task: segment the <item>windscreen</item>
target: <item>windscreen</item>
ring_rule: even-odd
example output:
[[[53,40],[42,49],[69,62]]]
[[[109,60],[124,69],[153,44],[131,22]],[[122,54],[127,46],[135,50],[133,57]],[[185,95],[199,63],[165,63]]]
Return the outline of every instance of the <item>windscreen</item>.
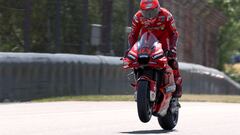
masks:
[[[139,42],[138,47],[139,54],[143,54],[144,53],[148,54],[151,52],[149,52],[154,44],[154,43],[158,41],[156,37],[152,33],[148,32],[147,32],[143,34]]]

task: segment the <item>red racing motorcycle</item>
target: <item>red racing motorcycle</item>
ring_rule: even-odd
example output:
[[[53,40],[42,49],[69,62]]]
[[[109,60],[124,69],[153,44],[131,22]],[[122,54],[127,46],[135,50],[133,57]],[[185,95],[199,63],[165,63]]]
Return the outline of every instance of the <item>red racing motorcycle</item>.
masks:
[[[158,117],[158,121],[161,127],[166,130],[172,130],[176,125],[178,121],[179,110],[180,106],[178,104],[177,99],[172,98],[172,93],[176,90],[176,86],[174,80],[173,72],[172,68],[168,64],[168,60],[162,48],[162,45],[157,39],[151,32],[145,32],[141,37],[140,41],[137,42],[126,55],[123,59],[123,64],[124,69],[131,69],[134,71],[128,76],[133,76],[134,80],[131,84],[135,91],[135,100],[137,104],[138,115],[140,120],[145,123],[149,122],[152,116],[152,115]]]

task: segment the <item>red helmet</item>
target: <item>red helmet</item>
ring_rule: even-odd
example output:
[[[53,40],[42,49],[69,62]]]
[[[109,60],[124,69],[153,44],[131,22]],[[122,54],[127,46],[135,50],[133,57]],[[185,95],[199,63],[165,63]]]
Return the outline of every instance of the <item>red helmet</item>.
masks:
[[[158,0],[141,0],[140,4],[140,8],[142,12],[144,18],[149,19],[153,18],[157,16],[160,10],[158,9],[160,9],[160,5]]]

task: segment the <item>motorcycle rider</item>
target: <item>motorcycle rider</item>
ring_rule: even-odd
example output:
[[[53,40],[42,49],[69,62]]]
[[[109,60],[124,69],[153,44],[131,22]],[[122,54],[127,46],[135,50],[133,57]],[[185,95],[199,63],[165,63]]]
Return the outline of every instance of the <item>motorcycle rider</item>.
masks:
[[[134,16],[132,22],[132,29],[128,36],[129,46],[132,47],[137,41],[140,34],[140,36],[143,34],[147,31],[151,31],[158,39],[162,44],[164,52],[167,54],[169,64],[173,70],[175,83],[176,85],[176,90],[173,94],[173,98],[176,99],[180,98],[182,95],[182,79],[179,70],[177,59],[177,42],[179,34],[178,33],[176,28],[175,21],[172,15],[167,9],[160,7],[159,1],[157,0],[141,0],[140,5],[140,9]]]

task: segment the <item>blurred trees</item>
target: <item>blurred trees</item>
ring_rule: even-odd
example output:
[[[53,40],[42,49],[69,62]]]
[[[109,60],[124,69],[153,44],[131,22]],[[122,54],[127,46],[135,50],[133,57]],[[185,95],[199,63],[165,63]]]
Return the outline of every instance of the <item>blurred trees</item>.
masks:
[[[0,50],[3,51],[23,51],[23,45],[24,47],[23,38],[23,28],[22,30],[24,11],[24,4],[22,1],[14,0],[10,1],[4,0],[0,0]]]
[[[53,15],[48,14],[48,12],[51,12],[53,8],[50,3],[46,0],[36,1],[38,0],[0,0],[0,51],[31,51],[44,52],[49,50],[50,46],[48,41],[52,40],[51,34],[48,30],[52,29],[49,23]]]
[[[210,3],[214,4],[215,6],[225,13],[225,14],[228,18],[226,25],[222,27],[220,31],[221,33],[219,38],[220,50],[220,68],[222,69],[224,65],[224,63],[229,62],[229,61],[231,57],[234,53],[237,53],[240,48],[240,0],[210,0]]]
[[[102,0],[101,6],[102,8],[101,7],[102,13],[102,22],[101,39],[100,52],[104,54],[111,53],[107,51],[113,50],[112,49],[111,38],[112,20],[113,3],[113,0]]]
[[[81,53],[88,52],[87,49],[88,44],[87,40],[88,42],[88,37],[89,33],[86,32],[90,30],[88,30],[89,17],[89,13],[88,9],[89,5],[89,1],[87,0],[82,0],[82,5],[81,12],[82,20],[80,25],[81,29],[81,32],[79,36],[81,40],[80,44],[81,44],[80,50]]]
[[[126,34],[125,30],[126,26],[130,26],[132,17],[138,8],[138,4],[139,0],[65,0],[0,0],[0,51],[15,51],[46,52],[80,53],[87,54],[95,54],[98,49],[105,54],[114,54],[118,56],[122,55],[127,42],[126,39]],[[210,0],[208,1],[223,11],[228,17],[228,22],[221,30],[221,34],[219,38],[220,50],[220,57],[221,65],[227,61],[237,48],[240,48],[240,20],[239,16],[240,12],[240,0],[227,0],[223,1],[217,0]],[[101,47],[91,46],[90,41],[91,24],[102,24],[102,42]],[[114,52],[105,52],[105,50],[114,50]]]
[[[127,26],[128,16],[128,4],[127,0],[122,1],[112,0],[36,0],[0,0],[0,51],[12,51],[43,52],[50,52],[76,53],[95,54],[97,49],[99,49],[104,53],[110,54],[104,50],[114,49],[116,55],[121,55],[123,51],[126,36],[125,31],[125,27]],[[90,36],[91,24],[102,24],[102,42],[101,47],[95,47],[90,45]],[[131,0],[136,4],[135,0]]]

